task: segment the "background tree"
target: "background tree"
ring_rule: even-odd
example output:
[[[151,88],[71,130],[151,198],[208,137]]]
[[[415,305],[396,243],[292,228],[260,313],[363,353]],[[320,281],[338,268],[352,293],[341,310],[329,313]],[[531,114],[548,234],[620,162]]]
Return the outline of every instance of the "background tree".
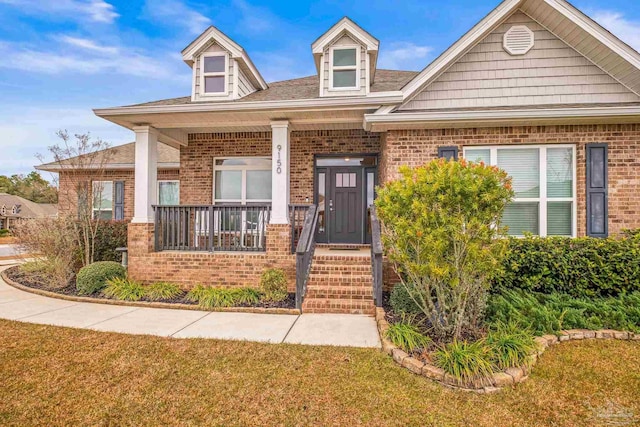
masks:
[[[0,193],[5,193],[19,196],[37,203],[57,203],[58,199],[57,188],[45,179],[35,170],[26,175],[20,174],[16,174],[9,177],[0,175]]]

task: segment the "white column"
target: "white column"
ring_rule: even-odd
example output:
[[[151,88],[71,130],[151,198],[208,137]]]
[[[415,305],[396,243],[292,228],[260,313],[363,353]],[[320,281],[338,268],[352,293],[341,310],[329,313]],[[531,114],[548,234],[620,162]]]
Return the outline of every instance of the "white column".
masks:
[[[152,208],[157,202],[157,147],[158,135],[156,130],[149,126],[138,126],[133,128],[136,136],[135,143],[135,185],[134,214],[133,223],[154,223],[154,213]]]
[[[289,224],[288,209],[290,199],[290,139],[289,122],[285,120],[271,121],[272,135],[272,201],[271,224]]]

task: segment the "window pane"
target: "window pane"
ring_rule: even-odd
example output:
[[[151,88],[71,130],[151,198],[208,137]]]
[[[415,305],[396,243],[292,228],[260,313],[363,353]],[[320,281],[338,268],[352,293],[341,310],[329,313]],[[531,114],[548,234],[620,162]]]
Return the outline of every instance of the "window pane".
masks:
[[[216,171],[215,176],[215,199],[220,200],[222,199],[227,200],[241,200],[242,171]]]
[[[93,213],[93,218],[95,219],[108,220],[106,221],[112,220],[112,210],[108,209],[110,210],[95,210]]]
[[[204,62],[204,72],[207,73],[221,72],[225,72],[225,56],[208,56],[203,58]]]
[[[356,87],[356,70],[337,70],[333,72],[333,87],[339,87],[337,88],[348,87]]]
[[[342,179],[343,177],[341,173],[337,173],[335,176],[336,180],[335,186],[338,188],[339,188],[343,187],[343,183]]]
[[[326,177],[324,172],[320,172],[322,173],[318,173],[318,213],[318,233],[325,233],[325,181]]]
[[[547,205],[547,235],[572,236],[572,202],[549,202]]]
[[[366,193],[367,197],[367,207],[371,207],[374,203],[374,199],[375,191],[374,192],[375,180],[374,173],[372,172],[368,172],[367,175]]]
[[[335,49],[333,52],[333,66],[356,66],[356,49],[350,48],[352,49]]]
[[[225,91],[224,84],[224,80],[225,80],[224,76],[210,76],[205,78],[205,93],[221,93]]]
[[[504,225],[508,227],[508,234],[514,236],[522,236],[526,232],[534,234],[539,234],[539,204],[536,202],[516,203],[508,204],[504,211],[502,220]]]
[[[490,149],[467,149],[464,151],[464,155],[467,160],[474,162],[483,162],[488,165],[490,164]]]
[[[247,199],[258,200],[271,200],[272,196],[272,175],[271,170],[265,171],[260,171],[248,170],[246,173],[246,180],[247,190],[246,188]]]
[[[216,159],[215,164],[217,165],[232,166],[236,166],[243,165],[260,167],[271,168],[271,159],[265,158],[259,158],[236,158],[220,159]]]
[[[547,197],[573,197],[573,153],[571,148],[547,148]]]
[[[159,182],[159,186],[158,203],[161,205],[179,205],[179,182],[163,182]]]
[[[533,149],[498,149],[497,153],[498,161],[498,166],[506,171],[513,179],[513,187],[517,197],[522,198],[528,197],[535,198],[540,196],[539,184],[540,180],[539,165],[539,150],[535,148]]]
[[[351,187],[355,188],[357,184],[356,174],[355,173],[351,173],[350,176],[350,187]]]
[[[316,166],[320,167],[331,166],[375,166],[377,163],[377,157],[373,156],[369,156],[365,157],[336,157],[316,158]]]
[[[109,181],[93,181],[92,186],[93,206],[94,210],[111,210],[113,206],[113,182]]]

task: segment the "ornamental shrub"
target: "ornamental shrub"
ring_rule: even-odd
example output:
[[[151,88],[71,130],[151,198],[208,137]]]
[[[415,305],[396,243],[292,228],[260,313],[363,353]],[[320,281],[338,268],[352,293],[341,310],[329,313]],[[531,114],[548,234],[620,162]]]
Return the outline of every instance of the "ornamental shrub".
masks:
[[[553,237],[544,238],[531,236],[509,239],[507,254],[502,263],[503,270],[492,279],[494,292],[511,289],[518,289],[546,293],[558,292],[569,294],[575,297],[615,296],[619,294],[640,291],[640,235],[636,232],[629,232],[622,236],[603,239],[585,237],[581,238]]]
[[[376,204],[383,227],[383,242],[388,256],[400,277],[415,286],[422,298],[417,304],[428,319],[432,332],[442,339],[458,339],[466,332],[475,333],[479,329],[490,283],[490,274],[499,269],[505,245],[503,237],[505,230],[500,223],[504,208],[513,196],[510,179],[505,172],[495,167],[473,162],[438,159],[416,169],[400,168],[400,178],[387,184],[379,190]]]
[[[107,284],[103,291],[106,296],[120,300],[133,301],[139,301],[145,294],[146,290],[144,286],[138,282],[125,278],[116,277],[107,280]]]
[[[267,300],[276,302],[285,300],[288,296],[287,285],[288,281],[284,272],[282,269],[271,268],[264,271],[261,277],[261,282],[260,280],[261,287],[264,293],[264,298]]]
[[[112,261],[121,262],[122,254],[115,251],[117,247],[127,247],[127,235],[128,223],[125,221],[101,221],[99,227],[96,228],[96,234],[94,240],[94,261]]]
[[[421,312],[420,308],[416,302],[417,295],[415,295],[417,291],[414,286],[410,284],[401,283],[396,285],[395,285],[390,294],[389,303],[395,313],[404,314],[417,314]]]
[[[104,261],[102,262],[95,262],[85,267],[81,268],[76,278],[76,287],[79,293],[87,295],[93,294],[105,288],[109,279],[124,279],[126,276],[126,270],[119,263],[111,261]]]

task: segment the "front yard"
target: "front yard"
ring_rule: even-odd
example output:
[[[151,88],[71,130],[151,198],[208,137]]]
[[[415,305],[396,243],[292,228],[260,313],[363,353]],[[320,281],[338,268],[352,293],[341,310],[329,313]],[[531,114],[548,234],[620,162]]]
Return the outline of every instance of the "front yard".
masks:
[[[22,426],[41,424],[46,419],[48,425],[450,425],[502,426],[541,425],[581,426],[611,425],[611,414],[626,417],[630,426],[640,418],[640,343],[621,341],[587,341],[564,343],[545,352],[529,380],[512,389],[508,388],[489,396],[451,390],[408,372],[378,350],[263,344],[195,339],[187,340],[113,334],[4,321],[0,321],[0,424]]]

